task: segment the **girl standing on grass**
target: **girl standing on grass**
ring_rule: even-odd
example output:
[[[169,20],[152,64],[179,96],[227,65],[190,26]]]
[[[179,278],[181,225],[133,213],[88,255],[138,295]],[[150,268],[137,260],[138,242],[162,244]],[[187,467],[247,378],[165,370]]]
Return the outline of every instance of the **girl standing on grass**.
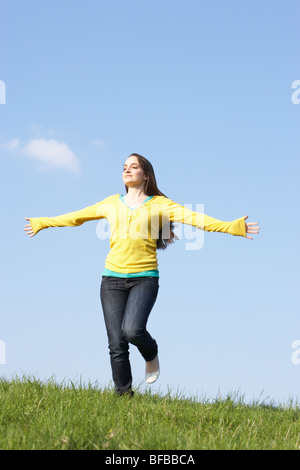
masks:
[[[132,394],[132,377],[129,356],[129,344],[135,345],[145,360],[145,379],[148,384],[155,382],[159,376],[158,347],[155,340],[146,329],[148,318],[156,300],[159,288],[159,275],[156,249],[165,249],[177,238],[174,233],[174,222],[184,223],[206,231],[222,232],[251,239],[246,233],[259,233],[258,223],[245,223],[248,215],[230,222],[224,222],[186,208],[169,199],[158,189],[153,168],[150,162],[141,155],[134,153],[125,160],[122,176],[126,191],[125,195],[115,194],[81,210],[54,217],[24,218],[31,222],[24,227],[26,234],[32,237],[41,230],[50,227],[78,226],[87,221],[106,218],[110,225],[110,250],[106,258],[100,289],[100,296],[107,332],[112,374],[116,392],[120,395],[127,393]]]

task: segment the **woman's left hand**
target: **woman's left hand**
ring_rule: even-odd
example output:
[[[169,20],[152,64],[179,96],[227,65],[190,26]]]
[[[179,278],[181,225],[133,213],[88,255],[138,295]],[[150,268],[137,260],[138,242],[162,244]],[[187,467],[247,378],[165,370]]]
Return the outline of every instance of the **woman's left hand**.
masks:
[[[259,233],[260,226],[259,228],[258,223],[259,222],[248,223],[245,222],[246,229],[246,233]],[[251,237],[246,235],[246,239],[247,238],[252,240],[253,238]],[[248,215],[244,216],[245,221],[248,217]]]

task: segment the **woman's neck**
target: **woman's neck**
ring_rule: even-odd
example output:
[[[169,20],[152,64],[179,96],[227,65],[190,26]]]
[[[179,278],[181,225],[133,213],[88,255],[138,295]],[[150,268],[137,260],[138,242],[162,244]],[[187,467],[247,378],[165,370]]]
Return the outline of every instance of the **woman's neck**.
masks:
[[[133,201],[139,201],[144,198],[144,200],[147,196],[144,191],[143,188],[136,188],[132,187],[131,189],[129,186],[126,196],[127,199]]]

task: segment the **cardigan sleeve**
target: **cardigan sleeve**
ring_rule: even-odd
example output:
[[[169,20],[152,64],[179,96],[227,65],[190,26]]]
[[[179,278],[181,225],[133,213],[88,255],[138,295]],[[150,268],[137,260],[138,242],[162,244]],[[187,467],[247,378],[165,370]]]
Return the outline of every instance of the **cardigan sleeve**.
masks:
[[[46,217],[30,218],[31,227],[36,235],[40,230],[52,227],[79,226],[88,221],[101,219],[106,218],[107,206],[109,198],[105,198],[105,199],[93,205],[88,206],[80,210],[53,217]]]
[[[190,225],[208,232],[219,232],[228,233],[235,236],[241,236],[246,237],[246,226],[244,217],[239,218],[232,221],[222,221],[214,218],[202,213],[193,211],[179,204],[168,198],[163,197],[164,212],[171,222],[179,222],[185,224]]]

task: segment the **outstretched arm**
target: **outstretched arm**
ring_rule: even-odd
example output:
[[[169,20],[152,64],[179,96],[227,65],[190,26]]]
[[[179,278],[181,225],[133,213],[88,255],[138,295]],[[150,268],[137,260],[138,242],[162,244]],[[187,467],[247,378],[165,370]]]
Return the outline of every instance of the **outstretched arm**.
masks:
[[[78,226],[82,224],[87,221],[100,219],[106,217],[107,213],[108,201],[108,197],[106,199],[100,202],[80,210],[54,217],[47,217],[29,218],[25,217],[25,219],[31,223],[24,225],[24,230],[29,237],[32,237],[36,234],[41,230],[51,227]]]
[[[222,232],[237,236],[242,236],[249,239],[254,239],[246,234],[248,233],[258,233],[259,228],[257,222],[250,223],[246,223],[247,215],[229,222],[219,220],[202,213],[193,211],[179,204],[168,198],[164,198],[163,201],[164,208],[168,219],[173,222],[178,222],[190,225],[209,232]]]

